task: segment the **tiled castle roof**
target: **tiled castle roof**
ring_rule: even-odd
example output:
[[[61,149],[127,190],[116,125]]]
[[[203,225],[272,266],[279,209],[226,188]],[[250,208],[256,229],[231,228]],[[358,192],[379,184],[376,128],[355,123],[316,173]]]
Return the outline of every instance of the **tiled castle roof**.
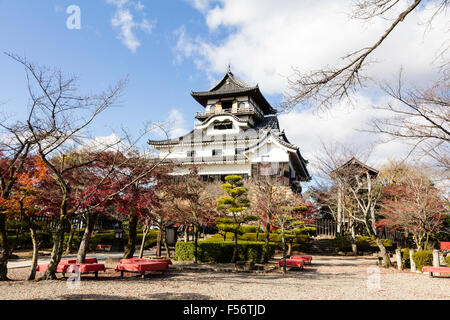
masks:
[[[270,105],[262,94],[260,90],[258,85],[254,86],[249,86],[241,80],[235,76],[233,74],[228,67],[227,71],[220,81],[209,90],[208,91],[192,92],[191,91],[191,95],[202,105],[206,107],[208,98],[209,99],[231,97],[236,96],[236,94],[248,95],[252,97],[264,113],[265,115],[276,114],[276,110]]]

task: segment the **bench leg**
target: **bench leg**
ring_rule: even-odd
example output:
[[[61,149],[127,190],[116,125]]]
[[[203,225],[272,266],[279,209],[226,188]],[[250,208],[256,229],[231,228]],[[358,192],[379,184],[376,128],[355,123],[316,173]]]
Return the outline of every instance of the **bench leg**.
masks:
[[[95,275],[96,280],[98,277],[98,271],[94,271],[96,272],[94,273]]]
[[[142,279],[146,278],[145,277],[145,273],[144,271],[141,275]]]
[[[122,279],[124,275],[124,271],[121,270],[120,273],[121,271],[121,277]]]
[[[433,278],[433,272],[429,272],[429,277]]]

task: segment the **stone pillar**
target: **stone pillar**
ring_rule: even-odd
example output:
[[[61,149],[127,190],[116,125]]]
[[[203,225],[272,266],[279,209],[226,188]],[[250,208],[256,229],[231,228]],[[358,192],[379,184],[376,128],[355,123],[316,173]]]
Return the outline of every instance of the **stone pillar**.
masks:
[[[443,253],[444,252],[439,252],[439,257],[441,266],[442,265],[446,265],[446,261],[444,256]]]
[[[410,249],[409,253],[410,259],[411,272],[416,272],[416,265],[413,259],[413,254],[415,251],[414,249]]]
[[[440,265],[439,254],[439,250],[435,250],[437,249],[433,250],[433,267],[439,267]]]
[[[402,254],[400,249],[396,249],[396,254],[397,268],[398,270],[402,270],[403,269],[402,260]]]

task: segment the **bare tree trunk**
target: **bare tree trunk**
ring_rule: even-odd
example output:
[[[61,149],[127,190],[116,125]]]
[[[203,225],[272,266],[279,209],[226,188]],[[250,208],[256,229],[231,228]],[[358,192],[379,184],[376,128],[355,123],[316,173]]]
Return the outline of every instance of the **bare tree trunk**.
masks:
[[[365,221],[366,225],[366,229],[370,235],[374,237],[378,247],[379,247],[380,253],[383,259],[385,268],[388,268],[392,266],[389,256],[385,247],[383,243],[382,239],[379,238],[373,225],[366,217]]]
[[[169,246],[168,246],[166,238],[166,233],[165,228],[162,234],[162,238],[165,250],[166,250],[166,257],[169,258],[171,257]]]
[[[63,251],[64,234],[65,232],[64,228],[67,220],[67,212],[68,198],[69,192],[67,188],[63,192],[63,196],[60,208],[60,217],[58,222],[57,229],[55,235],[53,247],[48,268],[41,279],[48,280],[52,280],[56,279],[56,269],[61,259]]]
[[[292,251],[292,247],[293,243],[292,239],[291,239],[288,244],[287,252],[287,256],[291,256]]]
[[[185,224],[184,235],[184,241],[187,242],[189,241],[188,228],[187,224],[186,226]]]
[[[234,232],[234,249],[232,258],[231,263],[235,263],[237,261],[238,257],[238,236],[237,232]]]
[[[141,259],[143,258],[144,248],[146,237],[150,229],[150,227],[149,225],[145,225],[143,229],[143,235],[142,239],[141,244],[139,255],[139,259]]]
[[[198,263],[198,226],[196,225],[194,225],[194,263]]]
[[[265,245],[264,258],[264,262],[268,262],[270,258],[269,252],[270,248],[269,244],[270,240],[270,225],[271,224],[267,223],[265,233]]]
[[[282,238],[283,256],[283,272],[285,275],[287,271],[286,268],[286,245],[284,229],[284,225],[282,225]]]
[[[57,229],[55,235],[52,252],[50,258],[50,262],[48,268],[41,279],[45,280],[53,280],[57,279],[56,274],[56,269],[61,259],[63,249],[64,233],[64,225],[66,221],[66,217],[61,217],[58,222]]]
[[[354,224],[352,224],[351,229],[351,240],[352,254],[356,256],[358,254],[356,240],[356,236]]]
[[[80,244],[77,255],[77,263],[85,263],[85,259],[89,248],[89,242],[91,238],[94,228],[98,214],[96,213],[92,213],[88,212],[87,214],[86,212],[86,223],[85,228],[82,239],[80,243]]]
[[[383,258],[385,268],[388,268],[392,266],[389,256],[385,247],[382,240],[377,237],[376,238],[376,242],[380,250],[380,253]]]
[[[137,231],[138,219],[137,215],[131,214],[129,220],[129,232],[127,246],[123,257],[124,259],[128,259],[133,258],[135,251],[137,236]]]
[[[33,248],[32,260],[29,274],[27,278],[27,280],[35,280],[36,274],[36,269],[38,262],[38,250],[39,248],[38,243],[37,232],[35,228],[30,223],[29,231],[30,229],[30,234],[32,242]]]
[[[72,244],[75,231],[75,226],[71,221],[71,226],[68,240],[67,245],[65,252],[65,254],[69,254],[72,253]]]
[[[7,236],[6,225],[6,213],[1,211],[0,216],[0,238],[2,249],[1,247],[0,258],[0,281],[4,281],[9,280],[7,277],[7,265],[9,257],[10,252],[9,251],[9,244]]]
[[[428,249],[429,239],[429,232],[427,232],[426,235],[426,239],[424,247],[424,250],[427,250]]]
[[[337,233],[340,234],[341,234],[342,214],[342,187],[340,181],[339,183],[338,190],[337,205],[338,203],[337,214]]]

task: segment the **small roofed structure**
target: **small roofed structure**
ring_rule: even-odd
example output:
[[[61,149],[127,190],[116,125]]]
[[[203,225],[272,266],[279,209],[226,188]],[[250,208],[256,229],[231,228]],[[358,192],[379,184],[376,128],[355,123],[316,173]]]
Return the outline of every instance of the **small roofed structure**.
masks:
[[[347,190],[345,189],[356,189],[358,193],[365,193],[368,189],[368,181],[378,176],[379,171],[367,165],[356,158],[353,157],[341,166],[337,168],[330,173],[331,176],[337,178],[338,184],[337,190],[338,194],[337,205],[337,231],[339,234],[346,223],[351,229],[352,234],[355,234],[355,223],[359,223],[353,220],[345,217],[345,213],[343,207],[344,198],[343,197]]]
[[[352,178],[356,176],[359,178],[367,173],[373,178],[377,176],[379,172],[379,170],[373,168],[362,162],[353,156],[352,158],[341,166],[333,170],[331,173],[332,176],[338,176],[343,177]]]

